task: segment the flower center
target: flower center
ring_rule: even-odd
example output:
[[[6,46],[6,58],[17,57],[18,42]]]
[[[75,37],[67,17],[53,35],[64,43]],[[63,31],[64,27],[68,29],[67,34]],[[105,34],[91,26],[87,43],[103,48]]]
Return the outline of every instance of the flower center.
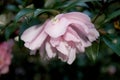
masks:
[[[51,20],[53,24],[56,24],[59,20],[55,17],[53,18],[51,19],[53,20]]]

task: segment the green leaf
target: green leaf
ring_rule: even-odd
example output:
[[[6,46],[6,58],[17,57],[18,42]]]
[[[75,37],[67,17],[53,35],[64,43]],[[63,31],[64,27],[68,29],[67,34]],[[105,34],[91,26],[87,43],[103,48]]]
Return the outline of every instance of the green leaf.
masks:
[[[109,17],[106,19],[104,23],[108,22],[112,19],[117,18],[115,17],[120,16],[120,9],[114,12],[107,16]]]
[[[25,8],[20,11],[18,13],[15,17],[15,22],[16,22],[22,17],[27,14],[31,13],[35,10],[29,8]]]
[[[104,14],[100,15],[95,21],[95,24],[99,24],[99,25],[103,23],[105,19],[106,16]],[[96,17],[97,16],[93,17],[96,18]],[[93,18],[93,20],[94,20],[94,19]]]
[[[46,0],[44,6],[46,8],[52,8],[54,5],[56,1],[57,0]],[[51,4],[52,4],[52,5],[51,6]]]
[[[80,2],[90,2],[97,1],[99,0],[77,0]]]
[[[99,44],[100,43],[94,42],[93,41],[92,46],[86,48],[86,53],[88,57],[91,61],[95,62],[95,61],[97,58],[99,50]]]
[[[8,39],[10,39],[8,38],[12,35],[10,34],[14,34],[12,33],[18,28],[16,26],[12,24],[13,25],[8,26],[5,30],[5,38]]]
[[[45,9],[36,9],[34,12],[34,17],[36,17],[40,14],[46,11]]]
[[[109,48],[110,47],[116,54],[120,56],[120,37],[116,36],[105,35],[104,37],[103,35],[103,40],[106,44],[106,46],[107,44]]]
[[[45,12],[49,12],[54,14],[58,14],[59,12],[57,10],[49,9],[36,9],[34,12],[34,17],[36,17],[40,14],[44,13]]]
[[[74,0],[76,1],[72,0],[71,1],[67,1],[67,3],[63,4],[64,5],[57,7],[59,8],[63,8],[65,10],[62,12],[65,12],[70,9],[73,8],[79,4],[86,2],[99,1],[97,0]]]

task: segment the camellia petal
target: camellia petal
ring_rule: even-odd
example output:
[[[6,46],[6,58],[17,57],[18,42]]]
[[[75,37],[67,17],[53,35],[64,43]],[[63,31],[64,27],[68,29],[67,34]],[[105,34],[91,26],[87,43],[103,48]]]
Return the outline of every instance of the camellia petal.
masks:
[[[85,30],[82,32],[87,33],[89,32],[89,27],[83,23],[75,20],[70,19],[72,20],[68,20],[72,23],[71,24],[75,25],[75,28],[76,26],[79,30],[81,29]],[[83,26],[85,27],[82,27]]]
[[[67,63],[70,64],[72,64],[76,57],[76,49],[75,48],[71,48],[69,54]]]
[[[68,27],[67,32],[63,35],[65,36],[63,36],[66,41],[69,41],[80,42],[80,38],[78,34],[70,27]]]
[[[98,31],[97,30],[93,28],[94,29],[91,29],[88,35],[88,39],[92,42],[92,41],[96,40],[96,39],[99,35]]]
[[[60,42],[59,46],[56,47],[57,50],[65,55],[68,55],[69,51],[67,47],[68,45],[68,44],[64,42]]]
[[[62,40],[62,38],[60,37],[58,38],[50,38],[50,42],[53,47],[59,46],[59,45]]]
[[[76,43],[76,47],[79,52],[84,52],[85,51],[85,47],[80,43]]]
[[[0,43],[0,75],[3,74],[7,73],[9,70],[9,66],[11,63],[11,54],[12,48],[14,44],[14,42],[11,38],[10,40],[6,41]]]
[[[34,40],[34,38],[36,38],[41,31],[42,31],[43,27],[40,27],[36,25],[34,26],[33,26],[24,31],[24,32],[21,37],[22,40],[26,42],[32,42],[30,41]]]
[[[70,20],[72,19],[80,22],[86,23],[90,22],[90,18],[86,15],[82,13],[78,12],[70,12],[72,13],[67,13],[63,16]]]
[[[51,45],[47,42],[46,45],[46,51],[48,55],[49,58],[55,57],[56,53],[53,52]]]
[[[47,35],[43,30],[33,41],[29,43],[25,43],[25,46],[32,50],[36,50],[37,49],[42,45],[44,41],[47,37]]]
[[[57,20],[57,23],[56,21],[52,21],[52,20],[47,24],[49,25],[45,25],[50,27],[46,27],[45,30],[47,34],[51,37],[55,38],[59,37],[65,33],[67,29],[67,28],[70,23],[66,18],[62,18],[61,20]]]

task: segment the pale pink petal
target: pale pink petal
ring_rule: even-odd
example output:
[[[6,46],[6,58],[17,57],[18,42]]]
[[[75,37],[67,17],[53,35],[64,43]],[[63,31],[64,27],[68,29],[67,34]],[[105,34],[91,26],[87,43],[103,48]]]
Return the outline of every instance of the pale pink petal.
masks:
[[[89,34],[86,33],[84,28],[81,28],[83,27],[77,24],[73,24],[71,25],[70,25],[72,29],[74,29],[81,39],[82,40],[85,42],[89,41],[88,37],[86,36]]]
[[[85,47],[87,47],[91,45],[91,42],[89,40],[87,36],[88,36],[87,33],[84,32],[84,29],[81,27],[81,28],[78,28],[79,25],[74,25],[73,26],[71,25],[71,28],[74,29],[74,31],[76,31],[76,32],[79,35],[80,38],[79,38],[79,46],[78,47],[80,48],[79,46],[81,46],[81,49],[80,49],[83,52]],[[75,44],[77,44],[75,43]],[[82,49],[82,50],[81,49]]]
[[[49,21],[48,19],[44,24],[40,26],[38,25],[33,26],[24,31],[22,35],[21,34],[21,39],[26,42],[30,42],[34,40],[44,29],[46,25]]]
[[[77,31],[75,31],[70,27],[68,27],[67,32],[63,35],[65,36],[63,36],[66,41],[67,41],[80,42],[80,38],[78,34],[75,32]]]
[[[75,48],[71,48],[69,54],[67,63],[70,64],[72,64],[76,57],[76,49]]]
[[[85,51],[85,47],[80,43],[76,43],[76,48],[77,48],[79,52],[84,52]]]
[[[51,37],[55,38],[59,37],[65,33],[67,29],[67,28],[70,23],[66,18],[63,18],[61,19],[56,22],[55,22],[51,20],[46,26],[49,26],[45,28],[46,33]]]
[[[50,38],[50,44],[54,47],[59,46],[59,45],[62,40],[62,38],[60,37],[58,38]]]
[[[90,22],[90,18],[85,14],[78,12],[73,12],[69,13],[63,14],[65,15],[63,16],[70,20],[72,19],[77,21],[85,23]]]
[[[24,31],[24,32],[21,37],[22,40],[26,42],[30,42],[35,39],[38,35],[38,33],[39,35],[43,28],[42,26],[40,27],[36,25],[34,26],[33,26]]]
[[[81,29],[82,29],[84,33],[88,33],[89,31],[89,27],[85,24],[79,21],[75,20],[71,20],[73,19],[69,20],[71,23],[71,24],[75,25],[76,28]],[[92,27],[92,26],[91,25],[91,27]]]
[[[68,47],[68,44],[65,42],[59,42],[61,43],[57,46],[56,47],[57,50],[65,55],[68,55],[69,51],[67,47]]]
[[[95,29],[91,29],[88,35],[87,35],[89,40],[92,42],[96,40],[99,36],[99,34],[97,30]]]
[[[56,56],[56,53],[53,52],[52,47],[48,42],[46,42],[46,48],[45,46],[46,50],[47,53],[49,58],[52,58]]]
[[[26,41],[25,46],[32,50],[35,50],[39,48],[43,43],[47,37],[47,35],[43,30],[35,39],[35,40],[29,43],[27,43]]]

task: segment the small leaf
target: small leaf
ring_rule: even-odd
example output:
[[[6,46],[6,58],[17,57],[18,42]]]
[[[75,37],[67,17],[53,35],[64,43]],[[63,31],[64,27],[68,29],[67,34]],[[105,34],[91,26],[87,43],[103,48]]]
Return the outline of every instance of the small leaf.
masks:
[[[41,9],[36,9],[34,12],[34,17],[36,17],[40,14],[46,11],[47,10]]]
[[[90,2],[97,1],[99,0],[77,0],[80,2]]]
[[[91,44],[93,45],[87,48],[86,47],[86,52],[87,56],[91,59],[89,60],[92,60],[94,63],[98,55],[99,49],[99,43],[95,42],[94,42]]]
[[[77,0],[73,1],[75,0],[69,0],[71,1],[67,1],[67,3],[63,4],[64,5],[57,7],[59,8],[63,8],[65,12],[70,9],[76,6],[77,6],[82,3],[88,2],[99,1],[97,0]]]
[[[53,14],[57,14],[60,13],[56,10],[50,9],[36,9],[34,12],[34,17],[36,17],[40,14],[45,12],[49,12]]]
[[[21,9],[23,10],[19,11],[15,18],[15,22],[16,22],[22,17],[27,14],[31,13],[35,10],[28,8],[24,8],[26,9]]]
[[[95,24],[99,24],[99,25],[103,23],[105,19],[106,15],[105,17],[105,14],[100,15],[95,21]],[[95,17],[96,19],[96,16]],[[93,20],[94,20],[94,19],[93,18]]]
[[[56,1],[57,0],[46,0],[44,6],[46,8],[52,8],[54,5]],[[52,4],[52,5],[51,6],[51,4]]]
[[[104,37],[103,35],[103,40],[106,44],[107,45],[117,54],[120,56],[120,37],[115,36],[113,37],[109,35],[105,35]]]
[[[105,23],[110,21],[112,19],[118,17],[116,16],[120,16],[120,10],[118,10],[114,12],[109,15],[108,16],[108,17],[105,21]]]
[[[12,25],[8,26],[5,30],[5,38],[8,39],[10,39],[8,38],[12,35],[10,34],[14,34],[12,33],[18,28],[14,25]]]

